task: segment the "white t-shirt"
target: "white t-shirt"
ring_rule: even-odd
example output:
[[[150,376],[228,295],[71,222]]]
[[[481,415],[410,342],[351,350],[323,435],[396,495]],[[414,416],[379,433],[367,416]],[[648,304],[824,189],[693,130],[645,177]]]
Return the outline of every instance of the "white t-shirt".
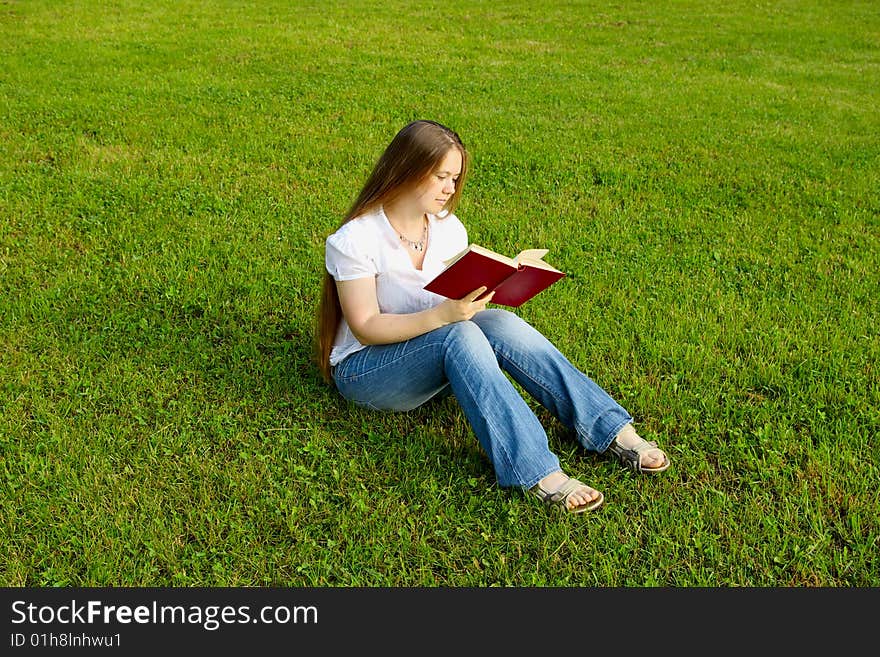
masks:
[[[412,313],[434,307],[445,299],[422,288],[445,268],[444,261],[456,255],[468,246],[466,228],[454,214],[427,215],[429,226],[427,243],[422,270],[414,268],[406,247],[390,223],[382,208],[347,222],[327,238],[325,246],[325,267],[335,280],[342,281],[375,276],[379,312],[399,314]],[[352,353],[365,347],[354,337],[344,317],[338,329],[330,356],[330,365],[334,366]]]

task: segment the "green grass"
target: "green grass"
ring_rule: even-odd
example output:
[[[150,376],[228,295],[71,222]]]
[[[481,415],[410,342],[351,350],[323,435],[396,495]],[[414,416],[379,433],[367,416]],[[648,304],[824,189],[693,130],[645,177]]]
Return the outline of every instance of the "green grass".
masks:
[[[0,577],[4,585],[559,586],[877,586],[880,582],[878,270],[880,263],[880,10],[874,2],[463,2],[104,2],[6,1],[0,3]],[[639,478],[596,454],[584,453],[547,414],[540,414],[566,470],[605,491],[606,503],[597,513],[572,517],[547,512],[528,496],[497,487],[490,466],[452,399],[405,414],[372,414],[349,406],[321,381],[310,361],[312,320],[323,264],[323,248],[382,148],[403,124],[430,117],[456,128],[473,154],[473,171],[459,212],[474,240],[504,253],[539,246],[570,276],[518,310],[633,413],[641,430],[662,442],[675,463],[663,477]]]

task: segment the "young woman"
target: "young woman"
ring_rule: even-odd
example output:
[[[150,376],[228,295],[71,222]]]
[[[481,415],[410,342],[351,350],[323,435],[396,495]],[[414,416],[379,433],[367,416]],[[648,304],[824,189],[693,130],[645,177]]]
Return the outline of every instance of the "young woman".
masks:
[[[338,230],[327,238],[325,252],[326,273],[318,320],[317,343],[319,365],[326,379],[333,382],[343,397],[356,404],[376,410],[409,411],[439,394],[453,393],[492,464],[499,486],[525,488],[547,503],[578,513],[599,507],[604,494],[563,473],[557,456],[549,449],[546,432],[507,374],[570,429],[584,448],[601,453],[608,451],[636,472],[657,473],[670,467],[665,453],[635,433],[630,414],[568,360],[537,330],[509,310],[486,307],[492,300],[483,286],[460,299],[446,299],[422,288],[444,268],[444,262],[468,246],[467,231],[455,214],[468,169],[468,154],[457,133],[437,122],[421,120],[405,125],[386,148]]]

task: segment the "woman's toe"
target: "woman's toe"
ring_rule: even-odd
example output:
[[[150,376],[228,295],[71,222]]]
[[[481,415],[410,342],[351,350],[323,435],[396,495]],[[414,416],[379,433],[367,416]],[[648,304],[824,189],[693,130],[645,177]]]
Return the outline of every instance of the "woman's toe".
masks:
[[[572,494],[569,500],[571,509],[586,505],[594,501],[598,498],[598,491],[588,487],[583,487]]]
[[[663,451],[658,449],[654,449],[646,453],[643,458],[643,467],[652,468],[656,468],[662,466],[665,461],[665,455]]]

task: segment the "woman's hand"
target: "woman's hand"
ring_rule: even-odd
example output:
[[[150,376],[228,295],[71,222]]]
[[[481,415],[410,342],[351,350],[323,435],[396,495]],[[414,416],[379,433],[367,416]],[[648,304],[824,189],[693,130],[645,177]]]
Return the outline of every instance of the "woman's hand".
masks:
[[[481,286],[464,297],[458,300],[448,299],[444,301],[436,307],[436,311],[444,324],[469,320],[478,312],[485,309],[486,306],[491,300],[494,295],[494,291],[479,300],[476,300],[489,289],[485,286]]]

